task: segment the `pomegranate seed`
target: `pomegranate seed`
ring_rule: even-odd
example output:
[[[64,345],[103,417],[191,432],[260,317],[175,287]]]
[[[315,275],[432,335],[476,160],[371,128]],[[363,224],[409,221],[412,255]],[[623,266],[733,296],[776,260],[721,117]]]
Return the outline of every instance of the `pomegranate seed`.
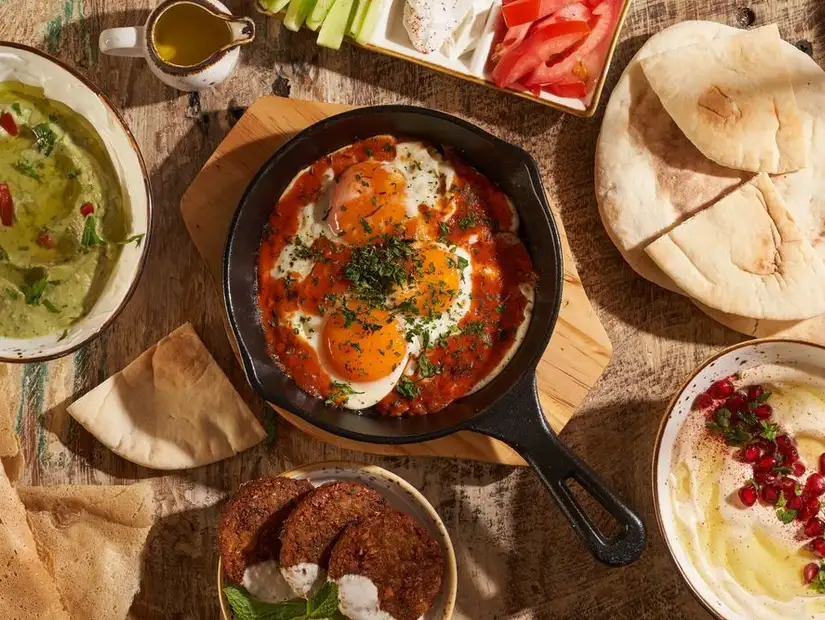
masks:
[[[778,482],[778,486],[784,491],[789,491],[795,495],[795,491],[797,483],[795,479],[786,476],[781,478]]]
[[[734,391],[734,387],[732,383],[729,379],[723,379],[712,384],[707,392],[714,398],[718,398],[719,399],[729,397]]]
[[[799,460],[799,453],[795,446],[791,446],[786,452],[782,453],[784,457],[784,463],[786,466],[790,466]]]
[[[761,437],[756,443],[761,449],[763,453],[767,455],[771,455],[775,454],[776,450],[776,444]]]
[[[753,444],[746,447],[742,452],[742,460],[747,463],[754,463],[758,460],[761,455],[761,451],[758,446]]]
[[[758,399],[764,393],[764,389],[759,385],[755,385],[747,387],[747,396],[749,400],[753,401]]]
[[[778,502],[779,496],[779,490],[776,486],[766,485],[761,488],[761,496],[764,501],[769,504],[774,505]]]
[[[814,581],[820,572],[820,568],[817,564],[812,562],[806,565],[803,570],[803,578],[805,583],[809,584]]]
[[[782,454],[786,453],[789,449],[794,447],[793,443],[790,437],[785,434],[783,434],[776,437],[776,442],[778,449]]]
[[[808,478],[805,484],[804,490],[805,494],[817,497],[825,494],[825,478],[822,474],[816,473],[812,473]]]
[[[94,205],[88,202],[81,205],[80,212],[83,216],[87,216],[93,214],[95,210]]]
[[[819,558],[825,557],[825,541],[822,537],[818,537],[811,541],[810,546],[811,551]]]
[[[786,507],[789,510],[798,511],[802,506],[802,501],[801,497],[793,496],[794,497],[787,498]]]
[[[803,499],[802,507],[797,511],[797,519],[801,521],[807,521],[817,515],[820,509],[820,504],[817,498],[812,498],[808,497]]]
[[[732,412],[737,413],[747,411],[748,407],[747,402],[744,397],[738,394],[733,394],[726,402],[725,406]]]
[[[769,471],[755,471],[753,475],[753,479],[760,485],[775,485],[777,482],[777,476],[773,472]]]
[[[765,455],[760,457],[755,466],[758,471],[762,471],[767,472],[771,471],[776,464],[776,460],[774,456],[770,455]]]
[[[795,477],[800,477],[804,474],[805,470],[805,466],[799,461],[795,461],[791,466],[791,472]]]
[[[817,537],[822,535],[825,531],[825,524],[818,518],[814,517],[807,521],[804,528],[804,532],[807,537]]]
[[[37,242],[41,247],[45,248],[50,249],[54,247],[54,242],[52,237],[47,233],[43,233],[38,236]]]
[[[822,454],[821,454],[818,460],[818,468],[819,472],[825,474],[825,453],[824,453]]]
[[[757,406],[753,411],[754,415],[761,419],[766,419],[771,417],[773,411],[771,406],[763,403]]]
[[[740,488],[738,492],[738,495],[743,504],[747,507],[750,507],[754,505],[757,499],[757,493],[755,488],[751,485],[747,485]]]

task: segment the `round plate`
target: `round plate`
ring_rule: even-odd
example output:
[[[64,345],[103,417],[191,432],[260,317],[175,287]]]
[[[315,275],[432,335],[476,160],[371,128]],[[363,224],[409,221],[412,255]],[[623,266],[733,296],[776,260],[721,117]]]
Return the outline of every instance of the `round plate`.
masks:
[[[378,466],[346,461],[326,461],[299,467],[280,474],[280,476],[296,479],[304,479],[316,486],[336,481],[349,481],[362,483],[382,494],[393,508],[410,515],[416,519],[440,545],[445,561],[445,570],[442,588],[431,609],[422,616],[423,620],[450,620],[453,614],[457,593],[457,568],[455,554],[450,537],[444,524],[434,508],[424,496],[404,479],[389,471]],[[233,620],[223,592],[224,584],[222,566],[219,558],[217,570],[217,582],[221,611],[223,620]]]
[[[669,480],[673,449],[680,428],[691,413],[694,400],[715,381],[746,369],[767,364],[780,364],[792,366],[806,365],[825,368],[825,347],[809,342],[781,339],[763,339],[749,341],[732,346],[712,356],[693,372],[673,398],[666,411],[657,436],[653,459],[652,480],[655,512],[659,528],[665,540],[668,550],[680,573],[695,596],[716,617],[732,620],[750,620],[750,618],[734,611],[714,593],[713,589],[696,568],[690,556],[681,544],[672,505],[667,499],[670,493]]]

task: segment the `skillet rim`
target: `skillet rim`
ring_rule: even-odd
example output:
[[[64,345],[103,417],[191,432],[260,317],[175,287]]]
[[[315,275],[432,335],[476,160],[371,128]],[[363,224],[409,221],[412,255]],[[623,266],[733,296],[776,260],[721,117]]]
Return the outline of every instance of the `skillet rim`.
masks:
[[[398,445],[423,442],[447,436],[462,430],[469,430],[491,416],[501,413],[496,407],[515,390],[536,385],[535,369],[546,350],[559,316],[563,294],[563,252],[560,233],[550,206],[536,161],[528,152],[460,118],[435,110],[406,104],[390,104],[359,107],[323,119],[305,128],[280,145],[262,165],[247,185],[229,224],[222,261],[221,279],[222,297],[230,327],[237,344],[243,370],[248,383],[267,403],[279,407],[330,434],[359,442],[388,445]],[[308,410],[295,404],[280,394],[266,388],[259,379],[255,367],[256,362],[273,367],[276,372],[287,374],[270,358],[262,361],[248,350],[233,304],[230,277],[233,249],[240,218],[256,189],[269,175],[278,174],[277,163],[303,142],[323,134],[333,126],[350,118],[397,114],[430,116],[474,134],[498,149],[508,152],[509,156],[523,165],[529,178],[530,206],[514,205],[520,217],[524,208],[535,209],[552,241],[552,249],[542,261],[545,265],[542,280],[554,289],[553,303],[546,307],[544,316],[533,313],[529,330],[537,319],[544,323],[538,343],[530,345],[535,349],[531,356],[519,359],[526,340],[519,347],[513,357],[492,382],[474,394],[481,394],[497,386],[496,392],[490,392],[490,402],[456,423],[423,433],[400,435],[376,435],[353,431],[317,417]],[[497,380],[512,369],[515,361],[519,362],[518,370],[506,386]],[[382,421],[408,419],[404,417],[381,416]],[[413,130],[406,133],[412,138],[421,137]],[[536,265],[539,257],[531,252],[531,258]],[[305,161],[300,169],[313,163]],[[431,138],[419,138],[434,143]],[[447,140],[439,143],[449,146]],[[362,415],[353,410],[352,415]],[[544,417],[539,407],[538,414]]]

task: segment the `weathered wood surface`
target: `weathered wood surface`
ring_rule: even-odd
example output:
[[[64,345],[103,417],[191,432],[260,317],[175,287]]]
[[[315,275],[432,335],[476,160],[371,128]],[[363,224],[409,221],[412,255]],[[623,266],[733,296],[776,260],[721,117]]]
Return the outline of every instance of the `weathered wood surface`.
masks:
[[[321,459],[350,458],[381,464],[410,480],[433,502],[451,531],[458,555],[460,584],[456,617],[483,620],[498,618],[707,618],[675,573],[654,523],[650,485],[652,442],[665,403],[688,372],[709,353],[742,338],[704,316],[688,301],[636,278],[610,243],[598,218],[592,186],[592,159],[600,119],[579,119],[400,61],[346,46],[338,53],[316,48],[312,35],[288,33],[277,21],[257,15],[258,40],[243,52],[241,69],[218,90],[191,96],[174,92],[153,78],[142,61],[99,56],[95,46],[101,29],[143,21],[153,3],[145,0],[6,0],[0,3],[0,37],[48,50],[87,74],[122,108],[147,158],[156,202],[155,238],[141,283],[127,308],[105,334],[72,356],[49,363],[0,368],[4,404],[15,409],[27,463],[22,483],[105,483],[157,477],[167,516],[160,522],[147,551],[144,585],[133,611],[136,618],[216,618],[214,534],[222,496],[250,477]],[[265,415],[259,402],[246,386],[223,331],[216,293],[181,220],[178,204],[184,190],[245,107],[262,95],[271,93],[351,104],[416,103],[460,115],[532,152],[540,164],[550,196],[560,210],[583,283],[614,345],[613,363],[561,436],[642,512],[650,530],[648,549],[639,564],[619,570],[602,567],[587,555],[530,470],[440,459],[371,457],[322,445],[270,416],[271,442],[230,461],[169,477],[129,464],[110,453],[67,417],[65,405],[126,364],[182,322],[190,320],[236,386]],[[652,33],[684,19],[713,19],[736,26],[752,17],[756,26],[777,21],[786,40],[812,42],[814,58],[825,65],[825,4],[819,0],[635,0],[608,80],[608,93],[628,59]],[[229,2],[237,13],[252,13],[251,0]]]

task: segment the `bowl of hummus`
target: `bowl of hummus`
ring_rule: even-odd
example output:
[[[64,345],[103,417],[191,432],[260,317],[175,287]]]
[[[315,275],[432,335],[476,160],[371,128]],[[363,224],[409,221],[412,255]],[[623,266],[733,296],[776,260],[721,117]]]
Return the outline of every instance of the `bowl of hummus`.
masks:
[[[136,284],[146,256],[151,218],[151,195],[145,165],[133,136],[112,103],[99,90],[71,68],[37,50],[12,43],[0,43],[0,317],[0,361],[21,362],[50,359],[71,352],[101,332],[123,308]]]
[[[718,617],[729,619],[767,620],[776,618],[825,619],[825,396],[825,347],[802,341],[767,339],[741,343],[716,354],[695,371],[671,401],[659,431],[653,462],[653,490],[658,523],[677,568],[700,601]]]

